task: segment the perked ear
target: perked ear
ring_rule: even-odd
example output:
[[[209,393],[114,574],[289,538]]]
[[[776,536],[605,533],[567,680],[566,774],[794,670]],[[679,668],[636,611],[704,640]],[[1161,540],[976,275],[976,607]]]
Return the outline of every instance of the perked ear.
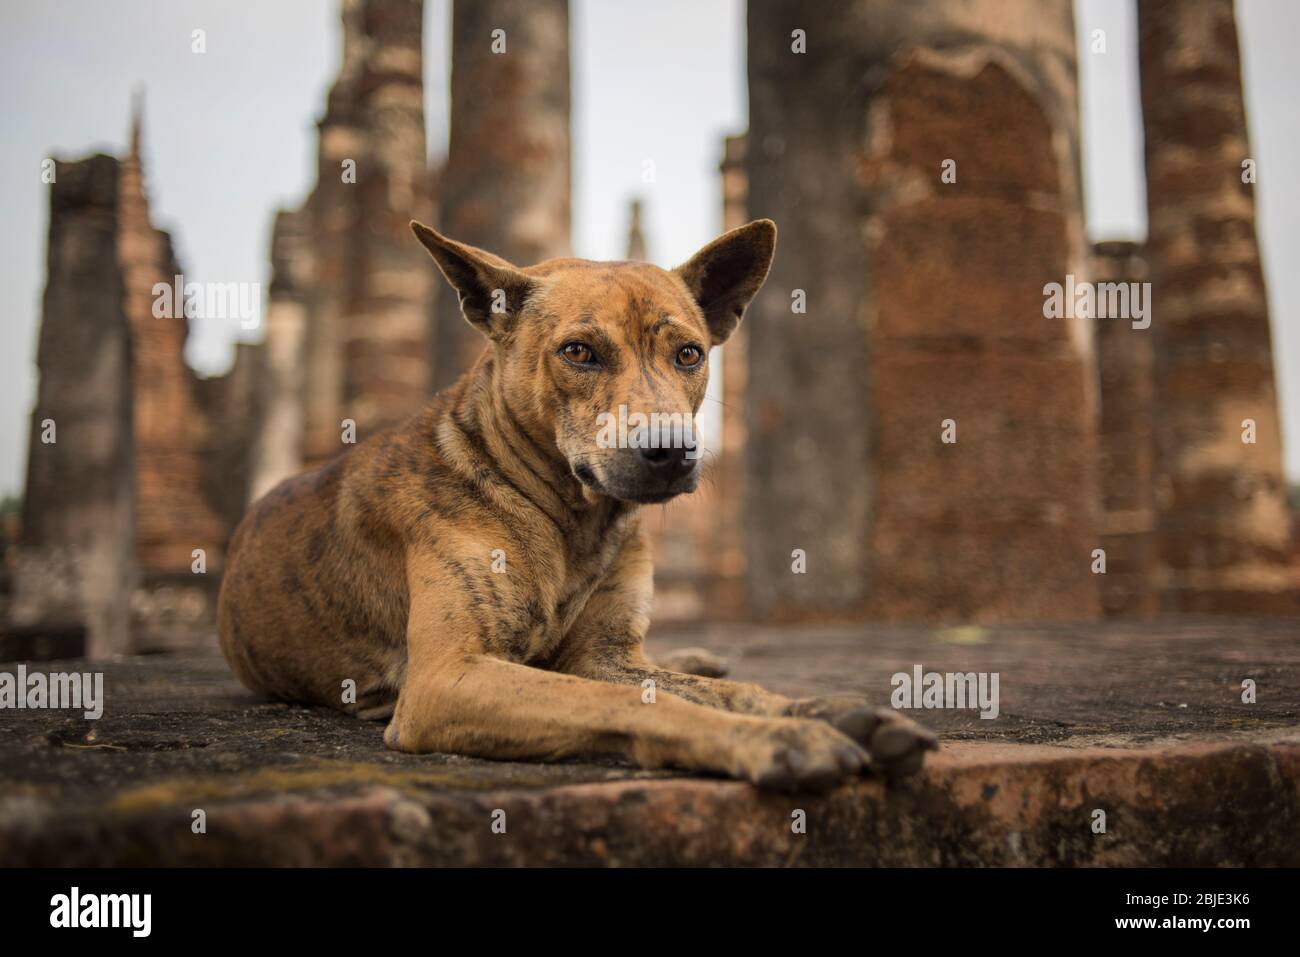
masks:
[[[534,281],[507,261],[481,249],[454,241],[413,219],[410,224],[415,235],[430,253],[444,276],[458,294],[461,311],[468,321],[491,339],[500,340],[509,335],[528,296],[534,288]]]
[[[684,282],[703,312],[711,335],[712,345],[719,345],[729,338],[739,324],[745,309],[766,279],[774,254],[777,229],[771,220],[764,219],[751,222],[728,232],[704,247],[689,260],[674,271]]]

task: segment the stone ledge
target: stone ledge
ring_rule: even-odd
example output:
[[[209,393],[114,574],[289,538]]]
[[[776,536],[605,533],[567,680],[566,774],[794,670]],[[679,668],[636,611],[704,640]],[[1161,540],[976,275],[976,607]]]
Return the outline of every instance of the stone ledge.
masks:
[[[6,864],[391,866],[396,865],[931,865],[1298,866],[1300,857],[1300,738],[1299,734],[1269,742],[1134,749],[954,745],[917,779],[895,788],[862,779],[823,797],[761,794],[743,783],[679,778],[628,779],[476,791],[448,788],[440,775],[396,774],[380,765],[325,761],[286,772],[224,783],[262,793],[242,798],[221,797],[200,780],[175,781],[126,795],[96,813],[67,817],[5,802],[0,857]],[[189,833],[193,805],[206,808],[208,830],[203,836]],[[1090,825],[1095,807],[1106,811],[1106,834],[1093,834]],[[806,812],[807,834],[792,833],[792,813]],[[493,813],[504,810],[507,833],[492,833]]]
[[[992,722],[953,712],[922,713],[944,736],[944,749],[916,779],[894,786],[863,778],[822,797],[760,794],[745,784],[606,764],[536,764],[394,754],[383,749],[379,727],[326,711],[259,701],[236,685],[214,653],[128,659],[103,665],[109,705],[98,723],[51,711],[4,712],[0,757],[0,863],[11,865],[417,865],[1300,865],[1300,737],[1296,717],[1300,639],[1289,622],[1258,622],[1031,629],[726,628],[664,636],[654,648],[706,645],[731,656],[736,675],[791,693],[856,690],[887,699],[889,673],[917,662],[932,670],[1002,670],[1002,717]],[[1260,705],[1242,706],[1233,684],[1249,674],[1260,683]],[[191,811],[207,814],[207,834],[191,833]],[[1106,834],[1091,832],[1093,809],[1106,811]],[[807,834],[793,834],[791,814],[806,811]],[[504,810],[507,834],[492,833],[492,814]],[[38,666],[50,672],[90,666],[69,661]]]

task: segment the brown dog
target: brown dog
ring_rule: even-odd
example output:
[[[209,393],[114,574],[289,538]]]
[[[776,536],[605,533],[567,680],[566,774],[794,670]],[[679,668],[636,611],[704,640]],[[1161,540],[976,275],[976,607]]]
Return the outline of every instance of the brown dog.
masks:
[[[935,736],[895,713],[850,697],[792,700],[751,685],[660,670],[642,654],[652,595],[651,557],[638,516],[638,503],[659,502],[694,489],[699,476],[689,448],[615,447],[599,438],[600,413],[696,413],[705,393],[709,348],[728,339],[766,276],[775,249],[775,225],[764,219],[730,231],[671,273],[644,263],[553,260],[525,269],[411,223],[458,295],[463,313],[491,342],[472,370],[412,419],[345,452],[320,469],[285,481],[252,507],[233,538],[218,608],[222,648],[233,670],[246,686],[286,700],[327,705],[367,718],[390,718],[384,738],[389,747],[408,752],[451,752],[500,759],[549,759],[614,755],[647,767],[672,766],[736,776],[770,787],[820,789],[873,764],[903,773],[918,769]]]

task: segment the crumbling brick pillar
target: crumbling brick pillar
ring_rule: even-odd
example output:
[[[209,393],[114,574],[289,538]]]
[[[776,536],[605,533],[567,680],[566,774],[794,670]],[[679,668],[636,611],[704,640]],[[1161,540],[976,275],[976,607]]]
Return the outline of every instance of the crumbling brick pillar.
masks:
[[[749,7],[749,214],[774,218],[781,232],[773,271],[749,318],[748,458],[749,592],[761,613],[806,616],[863,613],[890,619],[994,621],[1084,619],[1098,614],[1098,591],[1089,556],[1097,545],[1095,464],[1096,390],[1092,375],[1090,331],[1079,322],[1044,318],[1044,285],[1087,272],[1079,173],[1074,28],[1070,2],[852,0],[846,3],[755,3]]]
[[[256,423],[250,455],[250,498],[255,501],[281,481],[303,468],[302,441],[305,422],[304,397],[305,345],[308,321],[308,298],[312,272],[310,238],[304,234],[305,214],[282,210],[275,215],[271,246],[272,274],[266,310],[264,376],[259,386],[262,415]]]
[[[140,582],[132,601],[134,639],[138,648],[173,647],[196,641],[215,623],[216,587],[233,516],[221,514],[211,495],[214,486],[225,490],[233,479],[213,474],[208,450],[215,439],[212,420],[200,394],[205,390],[183,356],[190,325],[184,309],[185,295],[175,295],[176,276],[187,283],[168,234],[153,227],[141,159],[141,121],[138,106],[131,133],[131,149],[120,165],[117,260],[122,271],[125,311],[131,328],[136,490],[135,544],[140,561]],[[170,298],[162,293],[159,283],[173,290]],[[202,566],[196,565],[196,550],[202,550]]]
[[[308,296],[309,323],[305,344],[303,464],[312,468],[342,451],[341,435],[344,406],[346,309],[357,296],[360,262],[356,240],[362,221],[357,189],[358,163],[364,151],[364,132],[358,104],[360,79],[367,45],[364,24],[365,0],[342,0],[342,62],[339,75],[328,93],[325,111],[318,124],[317,182],[303,209],[312,243],[312,281]]]
[[[226,375],[198,380],[198,394],[209,434],[204,453],[205,486],[207,499],[229,535],[238,524],[251,500],[254,458],[264,417],[265,385],[268,379],[268,343],[237,342],[235,346],[235,359]]]
[[[16,554],[13,611],[15,624],[58,627],[85,625],[89,657],[102,658],[131,651],[130,600],[137,576],[134,521],[133,415],[130,330],[123,303],[124,288],[118,262],[119,163],[112,156],[97,155],[82,161],[56,163],[56,181],[51,185],[48,271],[38,349],[39,385],[31,426],[20,546]]]
[[[1103,612],[1110,617],[1147,618],[1158,612],[1158,597],[1153,586],[1154,558],[1154,524],[1153,419],[1156,413],[1152,384],[1153,330],[1108,317],[1095,322],[1096,351],[1100,389],[1101,410],[1098,449],[1098,470],[1101,500],[1101,546],[1105,553],[1105,574],[1099,579]],[[1106,242],[1095,245],[1091,274],[1097,283],[1145,283],[1150,280],[1140,244],[1125,242]]]
[[[409,220],[428,218],[428,189],[422,75],[422,34],[423,0],[367,0],[360,16],[365,43],[357,84],[357,117],[364,131],[359,143],[355,184],[343,187],[356,190],[357,220],[345,254],[356,258],[358,267],[344,325],[344,414],[356,421],[362,437],[418,411],[431,395],[431,355],[429,317],[434,276],[428,254],[411,236]]]
[[[117,255],[124,285],[124,306],[132,331],[132,375],[134,395],[137,516],[136,541],[144,574],[190,574],[193,549],[204,548],[210,570],[220,570],[222,548],[228,530],[207,500],[204,452],[207,425],[196,401],[194,376],[183,356],[190,325],[182,304],[173,293],[170,311],[159,307],[158,283],[174,288],[175,277],[184,274],[174,255],[170,236],[152,225],[141,162],[139,120],[137,115],[130,153],[121,163]]]
[[[453,5],[450,142],[441,188],[441,230],[455,239],[479,246],[522,266],[570,253],[570,181],[571,177],[569,19],[568,0],[477,0]],[[454,382],[483,349],[483,338],[462,319],[455,295],[439,287],[435,314],[434,383],[439,390]]]
[[[1155,386],[1159,412],[1155,419],[1157,583],[1163,611],[1268,613],[1298,611],[1287,564],[1289,517],[1286,500],[1266,294],[1255,233],[1253,169],[1243,105],[1237,35],[1231,0],[1185,3],[1139,0],[1139,57],[1144,118],[1149,230],[1147,248],[1154,294]]]
[[[721,350],[723,380],[721,449],[716,467],[715,486],[705,488],[715,499],[712,520],[717,529],[717,549],[714,559],[713,587],[710,596],[710,615],[714,617],[745,617],[748,612],[748,598],[745,586],[746,553],[745,542],[747,496],[745,489],[746,425],[745,416],[748,385],[748,360],[749,321],[741,323]],[[748,221],[748,184],[745,165],[746,135],[726,136],[720,168],[723,198],[722,227],[724,231],[739,227]]]

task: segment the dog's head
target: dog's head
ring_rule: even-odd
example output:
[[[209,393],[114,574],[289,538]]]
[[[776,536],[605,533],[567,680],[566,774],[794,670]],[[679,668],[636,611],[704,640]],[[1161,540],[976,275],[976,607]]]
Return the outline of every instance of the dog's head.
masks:
[[[775,249],[776,227],[770,220],[758,220],[731,231],[705,246],[682,266],[670,271],[645,263],[560,259],[521,269],[488,252],[456,242],[417,222],[411,226],[458,295],[463,316],[490,339],[497,353],[498,382],[511,409],[528,419],[528,426],[550,438],[574,475],[591,491],[632,502],[660,502],[696,488],[699,448],[693,425],[707,385],[709,349],[730,337],[767,274]]]

